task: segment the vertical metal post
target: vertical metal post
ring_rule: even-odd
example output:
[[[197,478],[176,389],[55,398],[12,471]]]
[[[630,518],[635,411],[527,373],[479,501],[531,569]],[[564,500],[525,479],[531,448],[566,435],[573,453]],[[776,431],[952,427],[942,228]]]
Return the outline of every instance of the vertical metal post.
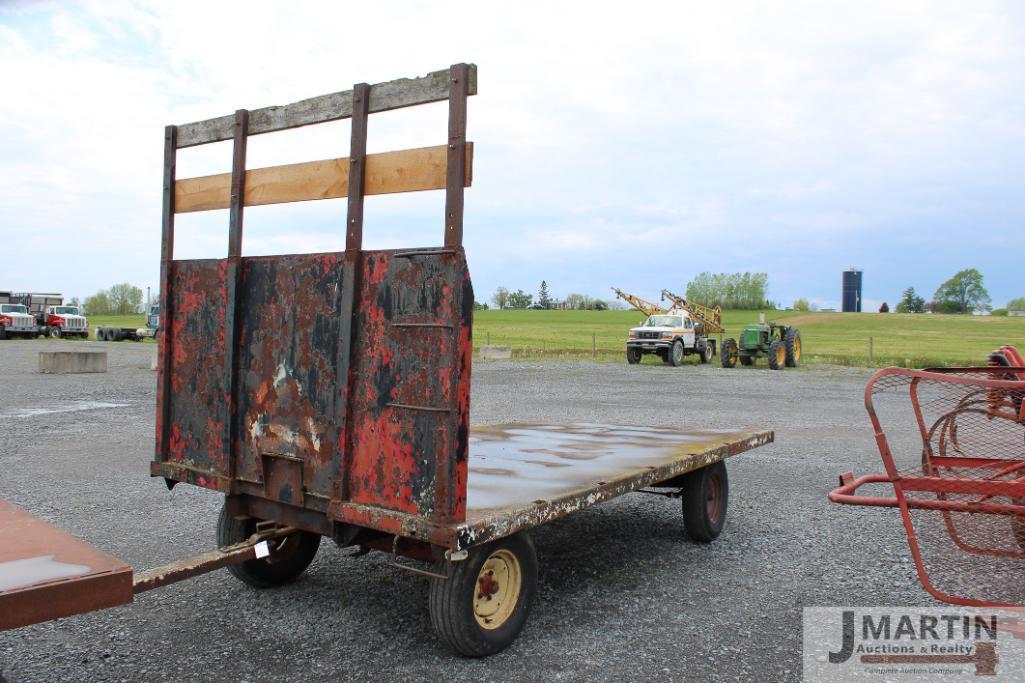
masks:
[[[157,463],[166,460],[170,425],[172,350],[173,346],[173,308],[170,294],[173,263],[177,127],[172,125],[165,127],[163,180],[162,233],[160,271],[161,328],[162,332],[158,341],[158,398],[159,412],[154,459]]]
[[[239,329],[238,318],[240,314],[239,292],[242,278],[241,256],[242,246],[247,142],[249,112],[244,109],[236,110],[234,128],[231,191],[229,207],[229,235],[225,282],[226,293],[224,326],[225,354],[224,365],[226,396],[223,424],[222,442],[230,479],[229,485],[233,488],[237,469],[235,436],[238,416],[237,400],[238,382],[237,354],[239,343]]]
[[[870,336],[868,339],[868,363],[871,367],[873,360],[873,337]]]
[[[596,360],[596,334],[592,332],[592,360]]]
[[[365,172],[370,86],[364,82],[353,86],[353,113],[351,121],[351,134],[348,181],[348,202],[346,250],[360,251],[362,247]]]
[[[348,202],[346,224],[346,249],[343,266],[339,317],[341,328],[336,362],[337,380],[336,402],[339,407],[334,413],[343,423],[337,426],[339,450],[334,455],[337,465],[333,498],[339,501],[349,500],[349,475],[353,438],[351,407],[352,385],[351,368],[354,343],[357,330],[354,324],[354,310],[360,279],[364,202],[366,154],[370,93],[371,87],[364,82],[353,86],[353,94],[348,181]]]
[[[463,239],[463,215],[466,168],[465,158],[468,85],[469,78],[468,66],[464,63],[451,66],[450,73],[447,173],[446,184],[445,247],[461,246]]]

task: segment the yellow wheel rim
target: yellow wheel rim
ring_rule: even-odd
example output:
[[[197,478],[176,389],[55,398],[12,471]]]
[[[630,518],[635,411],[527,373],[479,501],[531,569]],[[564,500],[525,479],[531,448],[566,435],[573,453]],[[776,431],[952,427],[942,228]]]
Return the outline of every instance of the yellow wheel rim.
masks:
[[[782,366],[785,362],[785,348],[781,346],[777,349],[776,359],[778,365]]]
[[[794,349],[794,358],[795,362],[799,361],[801,357],[802,346],[801,345],[801,341],[799,337],[794,339],[793,347]]]
[[[475,587],[473,606],[474,616],[479,626],[490,631],[499,628],[508,621],[518,603],[522,582],[522,573],[518,559],[511,551],[500,549],[491,554],[480,569]]]

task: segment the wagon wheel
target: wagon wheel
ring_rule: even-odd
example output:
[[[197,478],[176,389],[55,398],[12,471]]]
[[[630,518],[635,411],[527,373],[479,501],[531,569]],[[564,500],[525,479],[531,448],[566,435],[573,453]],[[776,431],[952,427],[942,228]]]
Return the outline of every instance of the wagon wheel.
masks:
[[[769,346],[768,355],[769,367],[774,370],[779,370],[784,368],[786,363],[786,351],[783,342],[777,339],[772,341]]]
[[[536,552],[530,537],[522,532],[470,550],[466,560],[455,563],[449,579],[432,578],[429,593],[429,605],[432,623],[438,635],[458,653],[472,657],[482,657],[501,651],[513,642],[521,630],[529,614],[536,591],[538,570]]]
[[[728,478],[725,464],[721,461],[712,464],[684,475],[682,490],[682,508],[685,527],[691,539],[701,542],[710,542],[719,536],[725,523],[728,501]]]
[[[640,350],[632,347],[627,347],[626,355],[627,357],[627,362],[630,364],[636,364],[640,363],[641,359],[641,354]]]
[[[796,328],[789,328],[784,338],[785,352],[786,358],[785,363],[786,367],[796,367],[800,364],[802,353],[802,345],[800,333]]]
[[[266,588],[278,586],[294,580],[304,572],[316,555],[321,539],[319,535],[303,531],[298,531],[287,536],[269,540],[270,555],[262,559],[256,559],[228,566],[228,571],[238,579],[256,588]],[[256,525],[258,521],[254,518],[239,520],[228,514],[226,506],[221,509],[217,527],[216,539],[219,547],[223,547],[244,541],[256,532]]]
[[[720,355],[721,366],[724,368],[735,368],[738,357],[738,351],[737,342],[732,338],[728,338],[721,344]]]

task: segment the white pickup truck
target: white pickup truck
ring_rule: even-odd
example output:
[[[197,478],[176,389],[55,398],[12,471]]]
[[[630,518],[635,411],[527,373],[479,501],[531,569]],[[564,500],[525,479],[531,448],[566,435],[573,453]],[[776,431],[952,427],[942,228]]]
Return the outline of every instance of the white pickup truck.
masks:
[[[643,325],[630,329],[627,344],[627,359],[630,364],[638,364],[644,354],[658,354],[664,362],[676,366],[682,365],[685,355],[698,354],[701,363],[708,363],[715,355],[715,341],[706,337],[700,323],[694,321],[688,312],[678,309],[673,309],[665,313],[659,313],[649,316]]]
[[[22,336],[26,338],[34,338],[38,332],[35,318],[28,311],[27,307],[21,304],[2,303],[0,307],[0,339],[17,336]]]

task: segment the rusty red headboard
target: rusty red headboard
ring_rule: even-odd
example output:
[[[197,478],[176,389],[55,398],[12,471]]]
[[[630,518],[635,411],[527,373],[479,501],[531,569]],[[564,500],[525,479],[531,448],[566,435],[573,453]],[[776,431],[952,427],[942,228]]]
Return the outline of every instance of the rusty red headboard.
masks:
[[[176,482],[185,482],[325,515],[330,520],[447,543],[452,525],[465,517],[473,292],[462,243],[463,193],[471,178],[472,144],[465,141],[467,96],[476,93],[476,67],[462,63],[427,76],[374,85],[358,84],[350,91],[166,129],[161,284],[162,315],[159,354],[156,452],[151,474]],[[277,256],[241,257],[244,206],[347,196],[345,252]],[[445,188],[444,246],[380,251],[362,250],[364,195]],[[353,118],[350,157],[264,169],[245,170],[248,136],[349,117]],[[369,113],[445,100],[449,102],[449,141],[443,146],[372,155],[365,154]],[[228,256],[223,259],[173,260],[175,213],[229,208]],[[232,173],[182,181],[174,178],[177,149],[227,139],[235,141]]]

